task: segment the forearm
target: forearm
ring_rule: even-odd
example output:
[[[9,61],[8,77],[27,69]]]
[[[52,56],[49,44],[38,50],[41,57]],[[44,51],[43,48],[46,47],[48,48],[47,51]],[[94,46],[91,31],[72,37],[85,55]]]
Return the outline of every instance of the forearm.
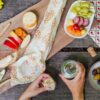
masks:
[[[26,96],[26,98],[22,96],[18,99],[21,100],[31,100],[31,98],[27,98]]]
[[[26,100],[31,100],[31,98],[27,98]]]
[[[31,100],[31,97],[27,94],[22,94],[19,99],[20,100]]]
[[[76,95],[74,93],[73,98],[73,100],[84,100],[84,94]]]

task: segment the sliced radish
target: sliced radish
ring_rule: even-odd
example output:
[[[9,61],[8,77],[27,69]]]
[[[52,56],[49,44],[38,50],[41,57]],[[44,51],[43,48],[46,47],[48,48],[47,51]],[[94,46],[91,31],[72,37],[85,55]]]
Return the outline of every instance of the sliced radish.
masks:
[[[18,41],[12,37],[8,37],[8,39],[12,41],[14,44],[15,42],[15,45],[19,46],[20,45]]]
[[[89,20],[85,18],[84,17],[84,21],[83,26],[85,27],[89,25]]]
[[[4,43],[5,46],[6,44],[6,46],[15,50],[16,49],[18,49],[18,47],[10,41],[8,40],[7,39]]]
[[[74,23],[77,24],[79,23],[80,19],[80,17],[76,16],[73,20]]]
[[[11,31],[10,34],[20,45],[22,42],[22,40],[18,37],[14,31]]]
[[[27,35],[23,41],[20,47],[23,48],[27,47],[31,39],[30,35]]]
[[[79,26],[82,26],[84,22],[84,18],[82,17],[80,17],[80,21],[78,23]]]
[[[6,71],[5,70],[4,68],[1,72],[0,70],[0,82],[4,76]]]
[[[18,57],[18,52],[16,52],[12,53],[12,54],[7,56],[0,60],[0,69],[4,69],[5,68],[9,65],[16,61]]]

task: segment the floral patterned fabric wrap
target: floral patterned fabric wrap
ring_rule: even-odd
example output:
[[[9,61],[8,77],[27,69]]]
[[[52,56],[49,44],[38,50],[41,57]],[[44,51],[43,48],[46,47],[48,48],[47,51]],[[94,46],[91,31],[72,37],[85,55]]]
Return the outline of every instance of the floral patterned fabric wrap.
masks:
[[[23,56],[24,57],[22,57],[16,62],[12,65],[11,80],[11,85],[13,86],[18,84],[22,84],[29,83],[33,81],[38,77],[40,76],[40,74],[44,72],[46,68],[45,63],[47,57],[51,49],[53,42],[55,38],[57,29],[59,24],[62,13],[67,1],[68,0],[50,0],[50,2],[46,12],[44,18],[36,32],[34,36],[34,37],[29,45],[26,50]]]

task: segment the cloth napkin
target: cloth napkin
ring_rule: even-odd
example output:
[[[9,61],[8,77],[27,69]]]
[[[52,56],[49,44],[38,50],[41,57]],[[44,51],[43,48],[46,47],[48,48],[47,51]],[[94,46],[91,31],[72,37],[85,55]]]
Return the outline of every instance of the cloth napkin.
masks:
[[[15,85],[29,83],[33,81],[39,77],[41,73],[43,73],[44,72],[46,68],[45,63],[47,57],[52,47],[53,42],[55,38],[57,29],[59,24],[62,13],[67,1],[68,0],[50,0],[50,2],[48,6],[47,10],[43,19],[41,23],[34,36],[34,37],[29,45],[26,50],[23,56],[24,57],[22,57],[12,65],[11,80],[11,85],[13,86]]]
[[[100,24],[99,25],[92,29],[89,33],[89,35],[98,46],[100,47]],[[96,10],[96,15],[95,16],[100,23],[100,21],[100,0],[88,0],[92,2],[93,2]]]

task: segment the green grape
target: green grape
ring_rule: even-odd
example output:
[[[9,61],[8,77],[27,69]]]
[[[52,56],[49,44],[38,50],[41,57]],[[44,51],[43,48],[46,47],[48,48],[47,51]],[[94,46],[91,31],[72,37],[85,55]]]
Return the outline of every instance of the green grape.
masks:
[[[75,3],[75,7],[81,7],[81,3],[80,2],[76,4]]]
[[[75,7],[72,7],[71,11],[76,14],[77,14],[77,11]]]
[[[84,7],[90,8],[90,3],[86,2],[81,2],[81,6]]]
[[[2,9],[4,4],[2,0],[0,0],[0,9]]]
[[[81,9],[78,5],[75,9],[78,11],[82,10]]]
[[[86,14],[87,12],[88,14],[89,10],[87,7],[85,7],[81,9],[82,12]]]
[[[86,18],[90,18],[92,16],[93,12],[92,13],[90,6],[91,8],[91,4],[93,6],[91,3],[87,2],[80,2],[76,4],[72,7],[71,11],[75,14],[82,17]]]
[[[92,15],[92,13],[90,11],[87,16],[89,19]]]

